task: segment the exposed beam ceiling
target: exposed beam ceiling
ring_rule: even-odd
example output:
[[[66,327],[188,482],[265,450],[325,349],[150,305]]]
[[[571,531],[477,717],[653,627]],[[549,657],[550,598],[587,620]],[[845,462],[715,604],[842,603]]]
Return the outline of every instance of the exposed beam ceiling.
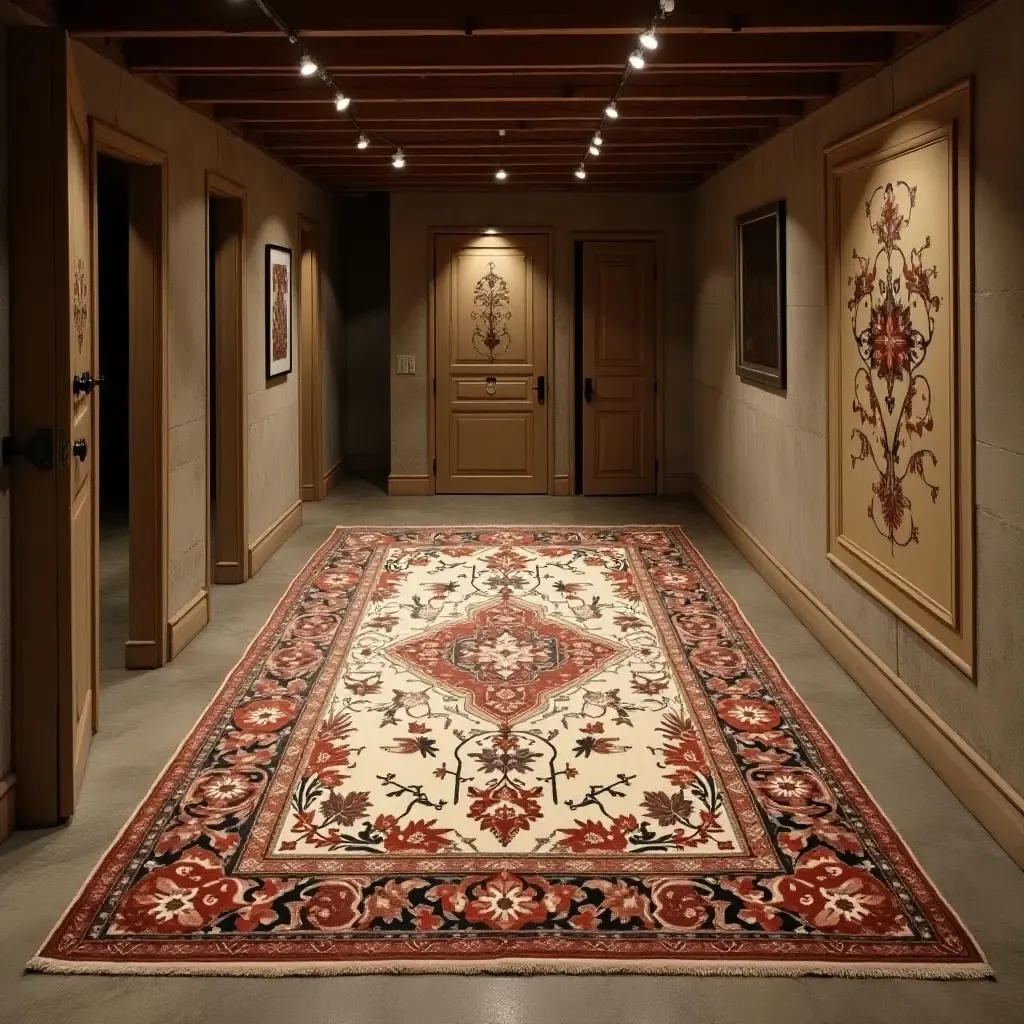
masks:
[[[361,127],[376,137],[369,151],[354,150],[356,133],[322,81],[297,76],[299,52],[250,0],[56,0],[57,17],[69,30],[329,188],[690,188],[914,42],[946,27],[959,12],[958,0],[681,0],[658,31],[659,45],[644,70],[630,75],[618,102],[621,118],[605,125],[603,155],[590,161],[585,183],[572,177],[641,31],[652,22],[658,0],[493,0],[483,6],[464,0],[354,0],[270,0],[274,8],[348,96]],[[391,151],[381,137],[404,149],[408,164],[400,173],[390,166]],[[504,186],[493,179],[499,164],[509,172]]]

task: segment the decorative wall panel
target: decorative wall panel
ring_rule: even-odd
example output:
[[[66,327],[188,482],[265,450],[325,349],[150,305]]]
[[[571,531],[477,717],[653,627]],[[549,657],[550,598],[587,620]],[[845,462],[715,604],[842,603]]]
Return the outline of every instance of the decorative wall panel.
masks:
[[[827,246],[829,265],[829,558],[968,674],[973,675],[973,549],[970,87],[963,85],[829,150],[826,154]]]

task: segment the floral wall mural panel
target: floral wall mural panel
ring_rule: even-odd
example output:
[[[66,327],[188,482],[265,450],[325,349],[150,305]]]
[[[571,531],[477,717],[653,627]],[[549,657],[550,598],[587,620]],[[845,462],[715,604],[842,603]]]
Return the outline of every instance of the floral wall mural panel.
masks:
[[[966,670],[973,660],[970,622],[974,595],[970,579],[973,499],[971,495],[969,174],[960,183],[961,148],[954,100],[945,96],[932,111],[925,107],[829,151],[830,361],[830,558]]]

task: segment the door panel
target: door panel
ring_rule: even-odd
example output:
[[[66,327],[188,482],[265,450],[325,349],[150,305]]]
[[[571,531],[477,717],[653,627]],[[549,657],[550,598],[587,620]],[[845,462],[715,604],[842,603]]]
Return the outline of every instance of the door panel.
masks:
[[[98,372],[93,325],[90,155],[86,114],[64,32],[52,29],[20,28],[9,32],[8,72],[20,101],[10,110],[10,198],[11,286],[11,430],[18,443],[42,429],[53,430],[53,466],[41,469],[18,457],[12,467],[12,664],[15,712],[14,743],[19,784],[18,821],[23,826],[53,825],[73,813],[93,731],[98,666],[96,486],[97,400],[90,391],[74,395],[73,377]]]
[[[584,493],[588,495],[653,493],[656,489],[656,251],[653,242],[597,242],[584,244],[583,293],[583,431],[582,448]]]
[[[547,493],[548,442],[546,398],[542,402],[542,388],[546,385],[549,320],[548,293],[548,239],[543,235],[489,237],[437,235],[435,241],[435,405],[436,489],[438,493]]]

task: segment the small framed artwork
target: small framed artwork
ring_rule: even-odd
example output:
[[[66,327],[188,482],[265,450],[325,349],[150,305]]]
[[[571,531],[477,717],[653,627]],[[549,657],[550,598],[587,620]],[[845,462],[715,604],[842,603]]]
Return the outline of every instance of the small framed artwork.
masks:
[[[292,369],[292,251],[288,248],[268,243],[265,248],[265,265],[266,371],[267,379],[289,374]]]
[[[780,200],[745,214],[736,219],[736,372],[740,377],[780,389],[786,387],[785,203]]]

